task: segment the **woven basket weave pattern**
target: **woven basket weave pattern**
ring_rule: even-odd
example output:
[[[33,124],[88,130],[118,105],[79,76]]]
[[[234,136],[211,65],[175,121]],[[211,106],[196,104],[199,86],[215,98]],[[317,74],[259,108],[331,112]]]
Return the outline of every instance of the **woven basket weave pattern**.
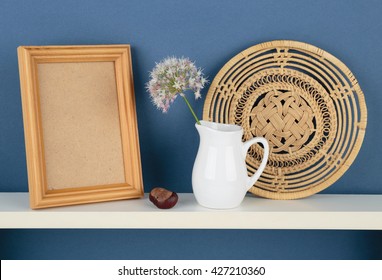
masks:
[[[203,116],[205,120],[226,123],[238,124],[244,128],[243,142],[255,136],[264,136],[269,142],[271,149],[267,167],[260,178],[250,191],[260,196],[276,199],[294,199],[308,196],[326,188],[336,181],[348,168],[358,153],[364,136],[366,125],[366,107],[363,94],[356,80],[348,68],[340,61],[326,52],[308,44],[292,41],[273,41],[251,47],[233,58],[222,68],[212,83],[206,98]],[[249,175],[253,174],[259,166],[263,152],[261,145],[255,145],[250,148],[246,161]]]

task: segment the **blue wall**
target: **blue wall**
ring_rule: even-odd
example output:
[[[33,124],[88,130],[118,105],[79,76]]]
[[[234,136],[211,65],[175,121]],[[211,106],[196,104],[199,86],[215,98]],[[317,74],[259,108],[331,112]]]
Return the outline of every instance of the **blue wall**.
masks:
[[[330,52],[344,62],[355,74],[365,94],[368,110],[368,127],[363,146],[355,162],[344,176],[324,192],[329,193],[382,193],[381,174],[382,130],[377,126],[382,117],[381,75],[382,71],[382,22],[379,17],[382,12],[382,0],[292,1],[273,0],[251,1],[238,0],[226,1],[213,0],[167,1],[72,1],[30,1],[0,0],[0,191],[10,192],[27,191],[27,180],[16,48],[21,45],[92,44],[131,43],[143,170],[146,192],[156,185],[168,187],[178,192],[191,192],[191,170],[198,143],[192,117],[182,102],[176,101],[167,115],[154,108],[143,86],[154,63],[169,55],[188,56],[204,69],[211,80],[220,68],[233,56],[242,50],[261,42],[276,39],[288,39],[308,42]],[[145,257],[172,258],[197,258],[196,248],[201,250],[211,243],[207,258],[381,258],[381,232],[325,231],[137,231],[129,230],[119,231],[1,230],[0,235],[0,258],[123,258]],[[169,238],[178,245],[184,246],[184,250],[166,249],[169,254],[163,254]],[[192,103],[198,114],[202,115],[203,100]],[[150,243],[160,247],[150,256]],[[372,245],[379,244],[379,248]]]

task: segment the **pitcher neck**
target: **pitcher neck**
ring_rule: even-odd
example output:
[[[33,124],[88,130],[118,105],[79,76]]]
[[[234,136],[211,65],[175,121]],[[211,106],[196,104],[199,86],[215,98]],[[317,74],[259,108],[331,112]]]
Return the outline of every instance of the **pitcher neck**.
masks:
[[[214,122],[201,121],[201,125],[195,124],[195,126],[199,134],[201,139],[207,138],[211,141],[227,142],[228,141],[241,141],[243,133],[243,129],[239,126],[235,125],[225,124],[214,123]]]

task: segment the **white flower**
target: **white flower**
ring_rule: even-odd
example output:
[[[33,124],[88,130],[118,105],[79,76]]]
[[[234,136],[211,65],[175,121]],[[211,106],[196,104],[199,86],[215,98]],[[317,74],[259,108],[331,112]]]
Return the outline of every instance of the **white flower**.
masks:
[[[190,79],[189,77],[189,83],[190,87],[193,87],[195,83],[195,78],[191,77]]]
[[[175,81],[174,86],[175,89],[180,90],[182,89],[180,88],[182,88],[180,83],[178,82],[180,81]]]
[[[184,96],[184,92],[188,90],[193,91],[196,99],[202,97],[200,92],[208,81],[204,77],[201,69],[196,67],[194,63],[189,58],[182,58],[168,57],[155,65],[154,69],[150,73],[150,81],[146,84],[146,88],[150,93],[152,101],[158,108],[164,112],[168,111],[170,104],[172,104],[176,98],[178,94]]]
[[[201,77],[201,81],[202,87],[202,89],[207,82],[207,80],[203,77]]]

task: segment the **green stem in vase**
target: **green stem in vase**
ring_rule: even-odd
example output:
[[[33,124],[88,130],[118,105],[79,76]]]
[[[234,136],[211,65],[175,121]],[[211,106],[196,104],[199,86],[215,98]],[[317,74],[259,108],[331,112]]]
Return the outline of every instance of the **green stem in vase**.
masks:
[[[201,124],[195,113],[192,108],[190,104],[185,95],[186,94],[181,94],[181,95],[185,101],[192,114],[195,119],[197,124],[200,125],[201,125]]]

